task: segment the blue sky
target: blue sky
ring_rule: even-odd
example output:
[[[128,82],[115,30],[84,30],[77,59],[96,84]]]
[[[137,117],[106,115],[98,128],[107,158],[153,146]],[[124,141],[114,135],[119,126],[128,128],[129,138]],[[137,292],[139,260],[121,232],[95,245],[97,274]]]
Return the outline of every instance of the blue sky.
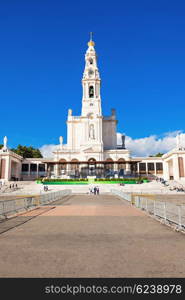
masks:
[[[152,135],[161,136],[165,133],[180,130],[184,131],[185,93],[185,1],[156,0],[124,1],[118,0],[110,1],[98,0],[91,1],[78,0],[64,1],[60,0],[4,1],[0,0],[0,100],[1,106],[0,137],[7,135],[9,139],[9,146],[14,147],[19,143],[39,147],[45,144],[57,144],[59,135],[63,135],[66,143],[66,120],[68,108],[72,108],[75,115],[80,115],[82,92],[81,81],[84,65],[84,58],[90,31],[93,31],[102,83],[101,95],[104,115],[108,115],[112,106],[117,110],[118,126],[118,132],[123,132],[134,139],[144,138]]]

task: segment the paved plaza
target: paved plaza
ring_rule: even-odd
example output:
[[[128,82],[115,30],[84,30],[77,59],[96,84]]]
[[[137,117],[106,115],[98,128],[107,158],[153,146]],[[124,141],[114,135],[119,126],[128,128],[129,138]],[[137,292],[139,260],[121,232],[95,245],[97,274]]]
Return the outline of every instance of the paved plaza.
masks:
[[[25,213],[18,217],[2,223],[0,223],[0,229],[7,224],[6,231],[0,234],[0,243],[1,247],[0,256],[0,277],[184,277],[185,271],[185,239],[182,233],[175,232],[170,228],[161,224],[147,215],[143,212],[131,206],[125,201],[116,196],[108,195],[102,195],[98,196],[90,195],[72,195],[54,203],[50,206],[44,206],[33,211]],[[13,223],[8,225],[8,221]],[[9,225],[12,229],[8,230]]]

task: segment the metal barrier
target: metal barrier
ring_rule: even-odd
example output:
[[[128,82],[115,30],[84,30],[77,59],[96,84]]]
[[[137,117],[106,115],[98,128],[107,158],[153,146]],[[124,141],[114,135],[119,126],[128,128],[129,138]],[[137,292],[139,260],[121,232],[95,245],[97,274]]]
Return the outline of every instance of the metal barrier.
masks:
[[[0,201],[0,217],[6,218],[8,215],[15,214],[19,212],[33,208],[37,206],[42,205],[48,204],[58,200],[65,196],[69,195],[72,193],[70,189],[66,189],[66,190],[55,192],[50,193],[46,194],[42,194],[38,196],[33,196],[21,198],[17,198],[14,200],[4,200]]]
[[[122,198],[123,198],[128,201],[131,202],[132,200],[132,194],[130,193],[125,193],[119,190],[113,189],[111,189],[111,193],[115,194],[121,197]]]
[[[164,222],[169,223],[175,224],[180,229],[185,229],[185,205],[178,205],[173,203],[154,200],[148,199],[147,197],[137,196],[130,193],[125,193],[121,191],[112,189],[111,193],[115,194],[128,201],[129,201],[136,206],[136,207],[146,211],[146,212],[162,219]]]

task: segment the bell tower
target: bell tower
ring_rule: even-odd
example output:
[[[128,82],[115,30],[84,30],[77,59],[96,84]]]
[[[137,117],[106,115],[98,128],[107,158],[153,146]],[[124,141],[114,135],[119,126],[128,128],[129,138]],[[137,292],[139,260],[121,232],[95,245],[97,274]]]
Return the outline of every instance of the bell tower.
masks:
[[[97,57],[96,52],[94,48],[95,44],[92,39],[92,32],[90,35],[90,40],[88,43],[88,48],[85,55],[85,67],[83,75],[82,84],[83,89],[82,106],[82,111],[81,116],[85,117],[92,114],[94,117],[101,116],[102,116],[101,104],[100,87],[101,81],[97,64]]]

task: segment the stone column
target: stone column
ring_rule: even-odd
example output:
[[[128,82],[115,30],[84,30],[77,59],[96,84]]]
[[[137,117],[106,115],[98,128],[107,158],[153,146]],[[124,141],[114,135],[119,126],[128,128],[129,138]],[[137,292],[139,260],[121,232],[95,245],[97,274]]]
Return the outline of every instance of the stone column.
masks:
[[[145,165],[146,163],[146,173],[148,176],[148,163],[146,161]]]
[[[131,174],[131,168],[130,163],[127,163],[126,161],[126,174],[129,175]]]
[[[116,163],[114,163],[114,172],[116,172],[116,173],[115,177],[118,178],[118,164]]]
[[[67,163],[66,168],[67,176],[69,176],[70,169],[70,165],[71,164]]]
[[[114,163],[114,171],[118,171],[118,164],[116,163]]]
[[[39,163],[37,163],[37,179],[39,176]]]
[[[11,159],[9,155],[7,160],[6,158],[6,167],[5,172],[6,176],[6,180],[9,180],[7,181],[11,180]]]
[[[54,166],[54,172],[55,176],[59,176],[59,164],[56,163]]]
[[[47,175],[49,178],[51,175],[51,169],[50,164],[48,164]]]
[[[28,177],[29,179],[31,174],[29,173],[31,173],[30,162],[28,165]]]
[[[21,161],[18,165],[18,179],[21,180],[22,174],[21,176],[22,170],[22,165]]]
[[[179,180],[180,179],[179,172],[179,168],[178,157],[176,154],[175,157],[173,159],[173,170],[174,180]]]
[[[47,172],[48,173],[47,167],[47,163],[45,163],[45,175],[48,176]]]
[[[154,164],[154,175],[157,176],[156,163],[155,161]]]
[[[141,164],[137,163],[137,170],[138,176],[140,173],[140,165]]]

